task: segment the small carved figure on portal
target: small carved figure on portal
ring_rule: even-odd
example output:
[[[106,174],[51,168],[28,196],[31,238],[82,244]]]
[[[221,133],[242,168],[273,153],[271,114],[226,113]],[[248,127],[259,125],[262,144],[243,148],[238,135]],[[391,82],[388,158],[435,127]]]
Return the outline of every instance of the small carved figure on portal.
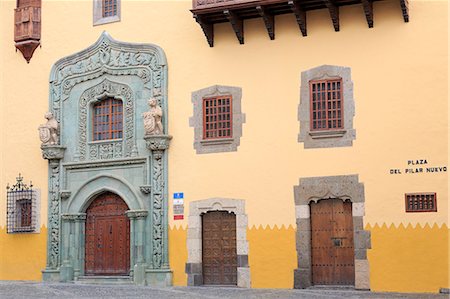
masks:
[[[150,109],[150,111],[145,112],[142,114],[144,123],[145,135],[163,135],[162,114],[163,114],[162,109],[158,104],[157,106],[157,101],[155,98],[151,98],[148,102]]]
[[[47,112],[44,117],[47,119],[47,123],[39,126],[39,136],[42,143],[42,145],[54,145],[58,144],[59,125],[58,122],[54,116],[52,112]]]

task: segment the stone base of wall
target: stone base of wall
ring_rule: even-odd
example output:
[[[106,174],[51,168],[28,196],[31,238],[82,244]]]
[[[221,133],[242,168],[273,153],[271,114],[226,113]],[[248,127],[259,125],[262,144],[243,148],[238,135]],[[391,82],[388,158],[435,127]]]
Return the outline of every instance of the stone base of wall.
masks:
[[[145,271],[146,285],[158,287],[163,287],[172,286],[172,271],[168,269],[166,270],[162,269],[156,270],[151,270],[147,269]]]

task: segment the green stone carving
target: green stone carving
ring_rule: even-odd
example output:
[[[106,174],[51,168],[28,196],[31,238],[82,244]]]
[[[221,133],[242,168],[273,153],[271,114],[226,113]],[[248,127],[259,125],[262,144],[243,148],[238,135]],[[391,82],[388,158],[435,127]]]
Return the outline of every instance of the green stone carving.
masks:
[[[60,126],[60,145],[42,147],[44,158],[49,160],[48,240],[47,265],[42,275],[45,281],[73,281],[84,275],[85,237],[85,212],[94,198],[103,192],[114,192],[127,203],[131,229],[130,236],[130,275],[135,284],[149,284],[161,286],[171,285],[172,273],[169,267],[167,233],[168,224],[167,173],[167,152],[169,137],[163,135],[161,140],[151,142],[158,149],[149,151],[144,136],[144,127],[141,115],[148,109],[147,100],[154,97],[163,111],[162,124],[167,133],[167,65],[165,55],[160,47],[150,44],[134,44],[115,41],[104,31],[96,43],[83,51],[61,59],[53,66],[50,77],[49,111],[53,113]],[[124,115],[122,139],[94,142],[91,135],[92,104],[108,97],[122,99]]]

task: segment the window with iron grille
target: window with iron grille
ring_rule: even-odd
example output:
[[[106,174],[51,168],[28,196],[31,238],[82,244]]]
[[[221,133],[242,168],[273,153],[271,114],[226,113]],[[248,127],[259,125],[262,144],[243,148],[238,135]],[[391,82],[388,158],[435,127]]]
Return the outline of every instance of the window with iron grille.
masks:
[[[304,148],[326,148],[352,146],[353,142],[356,138],[356,131],[353,125],[353,119],[355,115],[355,101],[353,93],[353,83],[351,77],[351,67],[328,65],[323,65],[301,72],[300,103],[298,113],[298,119],[300,123],[300,131],[298,137],[298,141],[304,143]]]
[[[20,174],[16,179],[16,184],[11,187],[7,185],[7,233],[23,233],[36,232],[38,228],[38,195],[37,190],[33,190],[31,182],[29,186],[23,183],[23,178]]]
[[[437,212],[436,193],[406,193],[405,196],[405,200],[406,212]]]
[[[331,80],[310,81],[310,99],[311,115],[310,120],[311,130],[328,130],[343,129],[343,117],[342,92],[341,87],[342,83],[342,79],[335,79]]]
[[[245,114],[241,110],[242,88],[233,86],[217,85],[213,85],[208,87],[192,92],[193,115],[189,120],[190,126],[194,128],[194,148],[197,154],[208,154],[237,151],[239,146],[243,131],[243,125],[245,122]]]
[[[101,0],[103,1],[102,12],[103,17],[109,17],[117,15],[117,0]]]
[[[110,98],[108,98],[98,103],[93,106],[93,140],[96,141],[104,140],[121,139],[123,132],[123,105],[121,100]]]
[[[231,138],[232,138],[232,99],[230,95],[226,96],[221,96],[205,98],[203,100],[203,139]]]

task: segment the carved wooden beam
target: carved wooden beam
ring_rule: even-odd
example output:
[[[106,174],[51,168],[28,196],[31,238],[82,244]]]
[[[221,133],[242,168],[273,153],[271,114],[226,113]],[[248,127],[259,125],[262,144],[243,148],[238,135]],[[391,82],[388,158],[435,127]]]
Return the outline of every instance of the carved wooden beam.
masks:
[[[368,25],[369,28],[373,28],[373,2],[370,0],[362,0],[363,7],[366,18]]]
[[[266,28],[268,33],[271,40],[274,40],[275,38],[275,34],[274,29],[275,25],[274,20],[274,15],[269,13],[268,13],[266,9],[260,6],[256,6],[256,9],[261,17],[262,17]]]
[[[203,31],[208,43],[210,47],[213,47],[214,45],[214,28],[213,23],[206,23],[202,17],[198,15],[194,15],[194,17],[201,27]]]
[[[408,0],[400,0],[400,3],[404,20],[404,22],[409,22],[409,7]]]
[[[324,0],[325,3],[329,11],[331,19],[332,19],[333,25],[336,32],[339,31],[339,7],[334,4],[331,0]]]
[[[296,17],[297,22],[302,33],[302,36],[307,36],[306,21],[306,11],[303,10],[300,5],[298,1],[294,1],[290,0],[292,1],[288,1],[288,4],[295,15]]]
[[[229,10],[224,10],[223,12],[224,14],[230,22],[234,31],[235,31],[236,36],[238,39],[240,44],[244,44],[243,25],[243,20],[236,15],[235,13]]]

